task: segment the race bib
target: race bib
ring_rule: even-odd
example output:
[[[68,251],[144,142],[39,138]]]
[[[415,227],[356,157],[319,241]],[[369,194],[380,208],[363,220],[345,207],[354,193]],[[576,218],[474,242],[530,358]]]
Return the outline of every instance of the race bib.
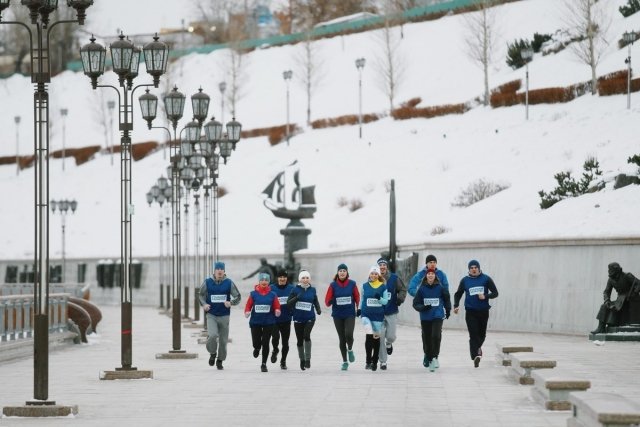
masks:
[[[312,307],[312,304],[308,302],[304,302],[298,301],[295,306],[296,309],[304,311],[311,311]]]
[[[218,294],[216,295],[211,295],[211,303],[223,303],[227,300],[227,296],[224,294]]]
[[[478,287],[473,287],[469,289],[469,295],[473,296],[476,295],[480,294],[484,294],[484,287],[482,286],[476,286]]]
[[[271,306],[270,305],[266,305],[263,304],[259,305],[255,305],[254,308],[254,312],[257,313],[269,313],[270,311]]]
[[[425,298],[423,299],[423,303],[426,307],[426,305],[430,305],[433,307],[439,306],[440,304],[440,299],[438,298]]]
[[[278,301],[279,301],[281,305],[283,305],[287,303],[288,297],[286,296],[282,296],[284,297],[278,297]]]
[[[382,305],[378,299],[374,298],[367,298],[366,303],[367,306],[370,307],[381,307]]]
[[[350,296],[347,297],[337,297],[336,300],[336,304],[339,305],[350,305],[352,300]]]

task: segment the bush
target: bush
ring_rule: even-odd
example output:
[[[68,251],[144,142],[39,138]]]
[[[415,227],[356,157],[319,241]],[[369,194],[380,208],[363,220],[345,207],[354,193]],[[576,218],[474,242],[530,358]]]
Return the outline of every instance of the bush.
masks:
[[[417,98],[413,98],[405,102],[401,103],[401,107],[415,108],[413,107],[415,107],[422,102],[422,99],[419,97],[415,97]]]
[[[347,198],[343,196],[341,197],[339,197],[336,202],[337,206],[340,208],[347,206],[348,204],[349,203]]]
[[[158,148],[158,143],[154,141],[149,141],[151,142],[147,142],[132,144],[131,148],[132,158],[134,161],[138,161],[146,157],[150,153],[154,151]]]
[[[506,62],[511,68],[516,69],[520,68],[525,65],[527,61],[521,57],[521,51],[524,49],[531,48],[531,45],[529,41],[520,39],[511,44],[507,43],[507,57]]]
[[[243,131],[241,133],[241,138],[250,138],[263,136],[267,136],[269,142],[271,146],[276,145],[286,139],[286,132],[287,128],[286,124],[277,126],[263,128],[259,128]],[[292,136],[302,131],[297,124],[293,123],[289,123],[289,131],[291,136]]]
[[[440,225],[433,228],[432,229],[430,233],[432,237],[433,236],[443,234],[444,234],[451,231],[452,230],[444,226],[442,226]]]
[[[465,190],[464,188],[461,192],[451,204],[454,207],[468,207],[497,193],[505,189],[510,188],[508,184],[504,185],[486,181],[484,179],[480,179],[469,184]]]
[[[396,120],[403,120],[415,118],[430,118],[452,114],[462,114],[469,110],[469,107],[465,104],[451,104],[447,105],[420,108],[404,107],[397,108],[391,111],[391,116]]]
[[[602,175],[602,171],[599,168],[599,162],[594,156],[586,159],[583,165],[583,174],[578,182],[572,177],[571,172],[560,172],[554,175],[558,186],[548,194],[542,190],[538,193],[541,199],[540,206],[543,210],[552,206],[558,202],[567,198],[576,197],[588,192],[593,180],[597,177]]]
[[[640,155],[637,154],[633,156],[628,158],[627,161],[627,162],[631,164],[635,164],[639,169],[639,174],[640,172]]]
[[[566,88],[560,87],[548,88],[532,90],[529,91],[529,104],[556,103],[565,103],[573,100],[576,96],[576,92],[573,87],[568,87]]]
[[[492,94],[506,94],[515,93],[522,88],[522,80],[518,79],[503,84],[499,86],[491,91]]]
[[[619,8],[619,12],[625,17],[631,16],[632,15],[640,10],[640,0],[627,0],[627,5],[620,6]]]
[[[363,202],[359,199],[353,198],[355,199],[351,199],[349,203],[349,209],[352,213],[353,212],[360,209],[364,206]]]
[[[220,198],[221,198],[227,194],[228,194],[228,190],[223,186],[218,186],[217,189],[217,197]]]
[[[539,53],[541,48],[544,43],[550,40],[552,40],[552,35],[550,34],[544,34],[534,33],[533,39],[531,43],[531,47],[535,53]]]
[[[359,115],[345,115],[339,117],[323,119],[319,119],[311,122],[311,127],[314,129],[318,129],[332,127],[336,127],[346,125],[354,125],[359,123]],[[383,116],[375,114],[364,114],[362,118],[362,123],[367,123],[379,120]]]
[[[514,92],[512,93],[495,93],[491,94],[490,99],[490,104],[492,108],[504,107],[509,106],[515,105],[524,102],[524,94],[518,94]]]

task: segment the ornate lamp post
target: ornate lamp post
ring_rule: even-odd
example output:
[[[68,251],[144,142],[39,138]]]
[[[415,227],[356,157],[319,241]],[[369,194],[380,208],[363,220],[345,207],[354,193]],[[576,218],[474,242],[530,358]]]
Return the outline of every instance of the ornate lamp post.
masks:
[[[286,86],[286,134],[287,146],[289,146],[290,138],[290,83],[292,76],[292,70],[287,70],[283,72],[283,78],[285,82]]]
[[[53,200],[49,203],[51,204],[52,213],[56,213],[56,207],[61,215],[62,237],[62,265],[61,282],[66,284],[66,241],[65,237],[66,223],[66,216],[70,208],[73,214],[77,208],[77,200],[61,200],[57,201]]]
[[[21,120],[21,116],[16,116],[15,115],[14,120],[16,127],[16,165],[17,169],[16,170],[16,174],[19,175],[20,171],[20,166],[19,145],[19,125]]]
[[[115,101],[111,100],[106,102],[109,110],[109,137],[107,142],[108,146],[108,150],[110,154],[110,163],[112,167],[114,162],[113,157],[114,152],[113,145],[113,111],[115,107]]]
[[[132,297],[131,270],[132,259],[131,248],[131,217],[133,213],[133,206],[131,200],[131,140],[130,133],[133,129],[133,110],[131,100],[136,89],[151,86],[158,87],[160,76],[165,73],[168,55],[168,47],[159,41],[157,36],[141,50],[137,48],[121,34],[118,40],[110,45],[113,70],[118,76],[120,88],[110,85],[98,85],[98,77],[104,73],[105,57],[106,49],[91,38],[89,43],[81,48],[81,57],[85,74],[90,78],[93,89],[100,87],[112,88],[118,94],[119,113],[119,128],[121,132],[121,252],[121,272],[120,276],[122,329],[121,336],[121,366],[114,371],[105,371],[100,379],[145,378],[152,377],[152,371],[138,371],[132,364]],[[141,57],[143,51],[147,71],[153,78],[153,84],[143,84],[133,87],[133,80],[138,76],[138,68]]]
[[[360,58],[356,59],[355,64],[357,68],[359,75],[359,81],[358,85],[359,89],[359,115],[358,119],[359,125],[359,138],[362,139],[362,123],[363,119],[362,112],[362,72],[366,62],[365,57]]]
[[[525,62],[526,72],[526,76],[525,105],[525,117],[527,121],[529,117],[529,65],[528,65],[531,60],[533,56],[533,49],[529,48],[524,48],[520,53],[522,58]]]
[[[31,81],[35,87],[33,108],[34,120],[35,174],[34,185],[35,202],[34,295],[34,400],[26,403],[32,408],[25,412],[31,416],[39,416],[54,413],[61,415],[77,414],[77,406],[67,407],[55,406],[55,401],[49,401],[48,390],[49,296],[49,212],[48,208],[49,194],[49,101],[47,86],[50,82],[51,73],[49,44],[51,31],[59,24],[68,23],[84,24],[87,8],[93,4],[93,0],[67,0],[67,5],[76,10],[77,20],[62,20],[50,24],[49,15],[57,9],[58,0],[22,0],[21,4],[30,10],[30,24],[18,21],[2,21],[1,13],[9,6],[10,0],[0,0],[0,24],[14,24],[23,27],[28,33],[30,42],[31,64]],[[4,407],[3,415],[19,415],[24,413],[24,407]]]
[[[635,40],[637,35],[634,31],[628,32],[625,31],[623,34],[623,40],[627,43],[628,49],[628,55],[624,62],[628,65],[627,86],[627,109],[630,109],[630,104],[631,82],[631,75],[632,71],[631,64],[631,48]]]
[[[65,165],[66,151],[65,147],[66,143],[66,118],[68,114],[68,109],[66,108],[62,108],[61,110],[60,108],[60,113],[62,121],[62,168],[63,172],[65,169]]]

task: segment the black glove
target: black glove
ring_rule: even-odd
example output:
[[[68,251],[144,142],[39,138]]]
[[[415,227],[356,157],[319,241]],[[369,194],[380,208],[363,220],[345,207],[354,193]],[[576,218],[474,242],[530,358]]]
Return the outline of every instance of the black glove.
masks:
[[[427,311],[431,309],[433,307],[430,305],[424,305],[422,309],[419,311]]]
[[[379,299],[381,298],[381,293],[377,292],[374,294],[374,298]]]
[[[447,320],[448,319],[449,319],[451,311],[450,310],[446,310],[445,316]]]
[[[356,309],[356,317],[360,317],[362,313],[361,309],[357,308],[359,309]]]

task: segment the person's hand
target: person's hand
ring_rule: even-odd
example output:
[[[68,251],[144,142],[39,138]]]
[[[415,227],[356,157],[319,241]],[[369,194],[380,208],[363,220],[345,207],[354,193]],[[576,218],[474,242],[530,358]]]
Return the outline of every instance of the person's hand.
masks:
[[[478,294],[478,298],[481,300],[485,300],[486,298],[485,294]]]
[[[445,314],[445,318],[448,319],[449,319],[451,313],[450,310],[446,310]]]
[[[202,307],[205,312],[208,312],[210,310],[211,306],[208,304],[206,304],[203,306]]]
[[[361,309],[357,308],[359,309],[356,309],[356,317],[360,317],[362,313]]]
[[[227,308],[231,307],[231,305],[230,301],[225,301],[224,304],[225,307]]]
[[[248,311],[244,313],[245,318],[249,318],[250,316],[250,311]]]
[[[387,290],[385,290],[382,295],[384,299],[390,300],[391,298],[391,293]]]
[[[459,307],[455,307],[453,310],[456,315],[459,313]]]
[[[428,305],[424,305],[422,310],[420,311],[427,311],[431,309],[432,307],[429,303]]]
[[[374,298],[379,299],[381,298],[381,296],[380,292],[376,292],[374,295]]]
[[[276,309],[275,312],[275,316],[278,317],[281,315],[281,311],[280,309]]]

